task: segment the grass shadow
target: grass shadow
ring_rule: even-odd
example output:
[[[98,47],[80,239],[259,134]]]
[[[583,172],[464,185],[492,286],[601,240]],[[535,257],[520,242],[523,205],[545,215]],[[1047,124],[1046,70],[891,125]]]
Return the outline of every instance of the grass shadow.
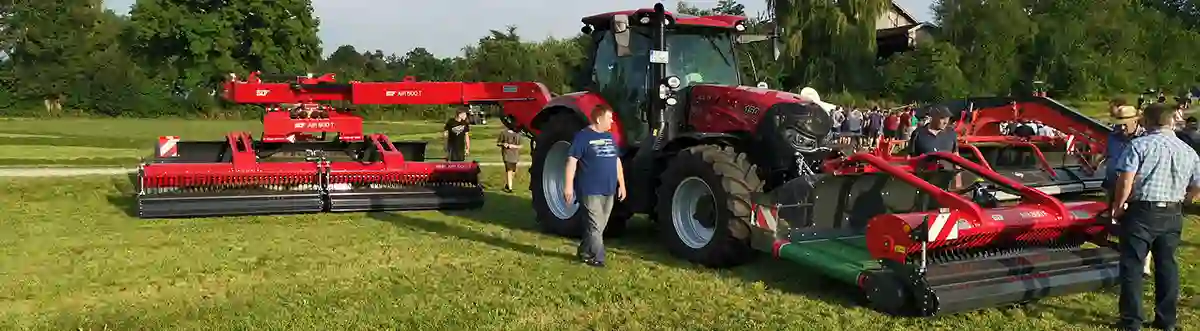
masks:
[[[576,259],[573,255],[561,252],[546,250],[535,246],[481,233],[468,228],[448,223],[424,219],[410,216],[402,212],[372,212],[367,214],[373,219],[388,223],[398,227],[437,234],[485,244],[498,248],[509,250],[540,257],[556,258],[571,260]],[[458,216],[471,215],[488,209],[480,209],[482,210],[447,212],[447,214]],[[489,203],[494,203],[498,200],[503,200],[502,195],[488,192],[486,198]],[[511,218],[500,218],[501,225],[514,225]]]
[[[107,201],[113,206],[120,210],[127,216],[134,218],[138,218],[138,209],[136,184],[138,179],[136,172],[132,172],[125,176],[119,176],[112,180],[113,190],[106,197]]]
[[[862,296],[857,289],[819,276],[814,273],[806,273],[791,262],[771,259],[768,254],[760,254],[753,262],[743,266],[715,271],[723,277],[730,277],[749,283],[762,283],[769,288],[803,296],[841,307],[856,307],[863,302],[857,300]],[[628,255],[670,267],[710,273],[714,270],[675,257],[668,253],[652,224],[644,217],[636,217],[629,220],[628,229],[621,235],[604,239],[610,255]],[[498,225],[511,230],[542,234],[535,220],[530,198],[518,195],[486,192],[486,207],[478,210],[442,211],[443,214],[465,218],[476,222]],[[499,240],[494,238],[473,238],[485,242]],[[505,246],[510,244],[498,244],[494,246]],[[577,243],[577,239],[572,239],[572,244]],[[566,257],[574,260],[574,255]]]
[[[1109,326],[1119,318],[1115,306],[1109,313],[1103,314],[1098,312],[1067,305],[1034,302],[1019,306],[1020,309],[1030,312],[1045,311],[1049,311],[1060,320],[1072,325],[1085,326],[1090,326],[1104,328]]]

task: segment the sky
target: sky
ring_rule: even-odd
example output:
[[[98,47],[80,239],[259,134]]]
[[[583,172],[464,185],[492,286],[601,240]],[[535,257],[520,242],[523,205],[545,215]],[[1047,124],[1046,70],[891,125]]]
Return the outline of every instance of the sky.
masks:
[[[439,57],[461,56],[463,47],[475,43],[491,29],[503,31],[507,25],[516,25],[518,34],[528,40],[541,40],[547,37],[571,37],[578,33],[581,26],[580,18],[594,14],[627,9],[652,7],[655,2],[650,0],[361,0],[312,0],[315,15],[320,18],[319,36],[322,40],[324,54],[329,54],[341,45],[352,45],[361,52],[379,50],[386,54],[403,54],[415,47],[424,47]],[[932,21],[932,14],[929,8],[933,0],[895,0],[919,21]],[[125,14],[136,0],[105,0],[106,7]],[[748,15],[752,16],[766,9],[765,0],[743,0]],[[707,8],[715,5],[717,0],[691,0],[686,2],[696,7]],[[679,0],[662,1],[668,10],[673,10]]]

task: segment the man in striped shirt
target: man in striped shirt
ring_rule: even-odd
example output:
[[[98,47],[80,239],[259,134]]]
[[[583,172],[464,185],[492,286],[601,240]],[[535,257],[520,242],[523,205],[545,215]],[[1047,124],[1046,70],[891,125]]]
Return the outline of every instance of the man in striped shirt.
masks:
[[[1145,134],[1130,141],[1115,165],[1118,175],[1115,185],[1111,216],[1119,222],[1120,278],[1120,319],[1117,326],[1124,330],[1140,330],[1143,319],[1141,303],[1143,281],[1141,273],[1148,252],[1154,261],[1155,303],[1153,327],[1166,330],[1175,330],[1180,287],[1178,266],[1175,260],[1175,253],[1180,242],[1183,223],[1182,206],[1184,201],[1193,201],[1200,193],[1200,155],[1175,136],[1172,130],[1174,123],[1173,108],[1158,102],[1146,108],[1142,118]]]

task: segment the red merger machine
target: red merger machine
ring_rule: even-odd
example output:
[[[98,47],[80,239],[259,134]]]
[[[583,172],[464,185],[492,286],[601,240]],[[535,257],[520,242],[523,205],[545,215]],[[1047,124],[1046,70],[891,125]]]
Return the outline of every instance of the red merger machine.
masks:
[[[842,155],[832,147],[830,106],[809,93],[798,94],[744,86],[734,44],[778,39],[745,33],[744,17],[723,15],[697,17],[667,13],[660,3],[653,8],[603,13],[583,18],[583,32],[592,38],[591,53],[576,85],[582,91],[558,96],[539,109],[506,108],[506,125],[535,137],[530,185],[536,218],[544,232],[578,237],[583,221],[578,202],[563,198],[565,165],[573,134],[587,125],[590,111],[599,104],[614,108],[613,142],[622,152],[628,196],[615,205],[607,230],[620,231],[632,214],[649,214],[666,248],[675,256],[711,267],[729,267],[749,262],[757,251],[797,263],[800,270],[819,273],[861,289],[871,306],[888,313],[926,315],[943,314],[1099,289],[1115,283],[1117,252],[1109,246],[1104,202],[1066,202],[956,154],[940,153],[895,160],[870,154]],[[1002,203],[947,189],[959,171],[973,174],[1016,198]],[[1033,118],[1061,117],[1069,127],[1092,127],[1081,119],[1053,114],[1061,109],[1049,108]],[[962,170],[926,170],[933,161],[954,163]]]
[[[971,98],[944,104],[961,118],[956,127],[961,139],[960,154],[969,160],[982,164],[1013,180],[1052,195],[1069,195],[1100,192],[1104,177],[1103,166],[1100,162],[1107,147],[1107,138],[1111,131],[1110,127],[1043,95],[1020,97],[991,97]],[[1004,130],[1023,123],[1036,123],[1053,129],[1052,136],[1043,135],[1021,136]]]
[[[952,124],[959,135],[959,154],[969,161],[977,163],[1010,179],[1048,194],[1063,197],[1099,192],[1104,178],[1103,165],[1099,163],[1104,153],[1111,128],[1052,99],[1038,95],[1025,97],[985,97],[971,98],[926,106],[916,111],[914,116],[923,117],[933,107],[947,107],[954,115]],[[1037,123],[1054,129],[1052,137],[1038,134],[1023,136],[1007,132],[1004,127],[1014,127],[1024,123]],[[875,154],[896,163],[908,158],[906,151],[896,155],[894,145],[903,142],[893,139],[883,139]],[[999,201],[1016,200],[1018,196],[999,190],[992,190]],[[964,173],[961,178],[967,183],[983,179],[973,174]]]
[[[336,82],[333,75],[297,77],[291,82],[264,82],[257,72],[239,82],[232,74],[225,86],[224,97],[231,102],[268,105],[261,139],[255,140],[249,132],[231,132],[221,141],[183,141],[177,136],[160,137],[155,158],[139,167],[137,200],[139,216],[145,218],[189,217],[294,213],[477,208],[483,204],[483,189],[479,182],[479,165],[474,162],[425,162],[425,142],[392,141],[383,134],[363,134],[363,120],[346,110],[333,108],[326,102],[343,101],[358,105],[409,104],[461,104],[498,103],[510,112],[523,112],[522,107],[536,109],[547,102],[549,95],[545,87],[538,83],[491,83],[419,82],[409,78],[402,82]]]

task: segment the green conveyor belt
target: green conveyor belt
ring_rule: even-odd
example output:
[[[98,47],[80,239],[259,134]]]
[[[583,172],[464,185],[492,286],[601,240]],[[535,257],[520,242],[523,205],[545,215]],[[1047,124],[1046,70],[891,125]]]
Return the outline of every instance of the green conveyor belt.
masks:
[[[780,248],[779,257],[802,265],[820,270],[830,277],[856,286],[859,275],[865,270],[879,267],[878,262],[872,258],[867,250],[864,235],[851,237],[815,240],[790,243]]]

